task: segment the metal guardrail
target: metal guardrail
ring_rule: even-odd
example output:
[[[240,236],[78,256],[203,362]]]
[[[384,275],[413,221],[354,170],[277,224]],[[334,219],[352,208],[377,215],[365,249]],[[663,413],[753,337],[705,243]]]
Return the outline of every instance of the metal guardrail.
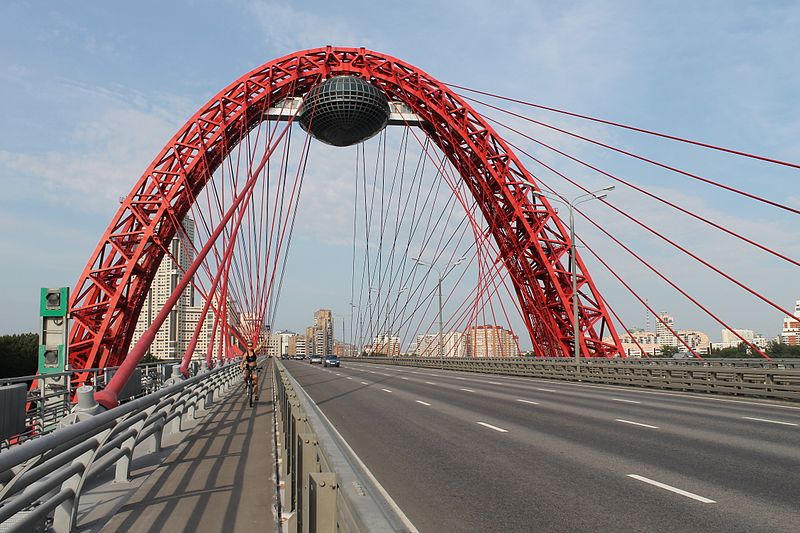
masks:
[[[304,532],[357,532],[418,531],[411,523],[378,484],[316,405],[285,369],[276,357],[273,364],[276,401],[276,410],[280,459],[280,477],[283,482],[281,497],[283,514],[289,533]]]
[[[160,451],[163,431],[180,432],[182,420],[193,418],[196,409],[205,408],[218,399],[234,383],[240,383],[239,365],[234,362],[177,382],[153,393],[136,399],[108,411],[93,413],[101,409],[93,400],[93,388],[87,386],[79,391],[78,410],[67,419],[71,424],[62,426],[59,430],[0,452],[0,532],[39,531],[45,522],[52,522],[52,531],[59,533],[74,529],[82,490],[90,480],[111,467],[115,466],[115,481],[128,481],[133,453],[142,445],[147,453]]]
[[[57,428],[59,421],[69,414],[72,407],[72,401],[79,386],[92,385],[98,390],[102,389],[114,373],[118,367],[77,369],[64,372],[8,378],[0,378],[0,416],[17,418],[18,413],[9,413],[3,399],[3,393],[12,389],[19,389],[15,385],[25,385],[23,422],[13,429],[3,427],[0,433],[0,450],[46,434]],[[138,365],[135,379],[126,387],[125,395],[120,399],[124,402],[154,392],[162,387],[172,375],[174,365],[179,364],[181,360],[166,360],[158,362],[144,363]],[[192,374],[196,374],[200,367],[200,362],[193,362]],[[73,381],[76,375],[86,376],[81,382]],[[18,408],[15,401],[14,409]]]
[[[520,376],[604,384],[624,385],[667,390],[710,393],[800,401],[800,360],[795,359],[766,361],[740,360],[706,360],[622,359],[581,361],[579,366],[572,360],[532,359],[466,358],[377,357],[354,357],[346,360],[359,362]]]

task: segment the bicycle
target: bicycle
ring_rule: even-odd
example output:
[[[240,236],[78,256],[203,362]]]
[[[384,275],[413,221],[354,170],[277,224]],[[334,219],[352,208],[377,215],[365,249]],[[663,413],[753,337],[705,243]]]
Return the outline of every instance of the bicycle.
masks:
[[[260,373],[262,369],[260,366],[254,369],[248,368],[245,369],[246,374],[245,377],[245,385],[246,393],[248,400],[249,407],[253,408],[253,398],[254,392],[252,372],[256,371]]]

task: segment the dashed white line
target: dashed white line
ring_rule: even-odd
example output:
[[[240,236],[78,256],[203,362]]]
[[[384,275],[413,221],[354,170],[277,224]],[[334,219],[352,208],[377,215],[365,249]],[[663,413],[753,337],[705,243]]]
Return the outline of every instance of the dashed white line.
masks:
[[[362,380],[361,384],[365,385],[369,385],[368,384],[367,382],[363,382]]]
[[[543,388],[537,388],[537,390],[544,392],[557,392],[556,390]]]
[[[388,376],[387,377],[391,375],[384,373],[380,373],[384,376]]]
[[[675,493],[704,503],[717,503],[715,501],[693,493],[668,485],[645,477],[634,474],[629,474],[626,476]]]
[[[385,388],[381,389],[381,390],[388,393],[392,393],[392,390],[391,390]]]
[[[660,429],[658,428],[660,427],[647,424],[632,421],[621,419],[614,419],[617,421],[623,423],[654,429]]]
[[[353,378],[349,376],[348,375],[347,379],[352,380]]]
[[[478,424],[488,428],[499,432],[504,433],[508,432],[508,430],[483,422],[477,422]]]
[[[466,380],[466,378],[460,377],[456,377],[453,379],[460,380]]]
[[[641,402],[633,400],[616,398],[612,398],[613,401],[622,402],[627,403],[640,404]]]
[[[469,392],[473,392],[474,393],[475,391],[471,389],[464,388],[460,388],[461,391]]]
[[[745,419],[755,421],[764,422],[783,425],[792,426],[797,426],[800,424],[781,421],[751,417],[742,417]]]
[[[416,400],[416,404],[417,403],[427,406],[430,406],[431,404],[420,400]]]
[[[503,383],[491,381],[487,383],[490,383],[488,384],[497,385],[504,385]]]
[[[436,383],[434,382],[426,382],[426,384],[432,385],[436,385]]]
[[[401,377],[401,379],[405,380],[409,380],[411,378],[405,377]]]
[[[518,402],[535,405],[539,405],[539,402],[523,399],[517,399],[516,401]]]
[[[342,376],[342,374],[340,373],[336,373],[337,376]]]

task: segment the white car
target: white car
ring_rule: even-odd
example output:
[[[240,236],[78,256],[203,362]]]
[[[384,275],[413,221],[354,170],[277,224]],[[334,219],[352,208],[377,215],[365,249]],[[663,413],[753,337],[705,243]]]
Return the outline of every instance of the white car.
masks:
[[[318,364],[322,364],[322,357],[318,355],[313,355],[311,356],[310,357],[310,364],[313,364],[317,363]]]

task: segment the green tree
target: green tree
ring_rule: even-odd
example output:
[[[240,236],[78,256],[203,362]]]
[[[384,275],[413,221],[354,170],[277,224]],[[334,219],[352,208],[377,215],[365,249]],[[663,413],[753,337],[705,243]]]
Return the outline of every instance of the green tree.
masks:
[[[4,335],[0,336],[0,378],[16,377],[36,374],[38,367],[38,351],[39,339],[37,334],[33,333],[22,333],[24,334]]]
[[[772,357],[777,358],[793,358],[800,357],[800,346],[785,344],[781,342],[771,341],[766,349],[766,353]]]
[[[668,345],[662,345],[660,348],[661,357],[667,358],[671,358],[679,351],[677,347]]]

